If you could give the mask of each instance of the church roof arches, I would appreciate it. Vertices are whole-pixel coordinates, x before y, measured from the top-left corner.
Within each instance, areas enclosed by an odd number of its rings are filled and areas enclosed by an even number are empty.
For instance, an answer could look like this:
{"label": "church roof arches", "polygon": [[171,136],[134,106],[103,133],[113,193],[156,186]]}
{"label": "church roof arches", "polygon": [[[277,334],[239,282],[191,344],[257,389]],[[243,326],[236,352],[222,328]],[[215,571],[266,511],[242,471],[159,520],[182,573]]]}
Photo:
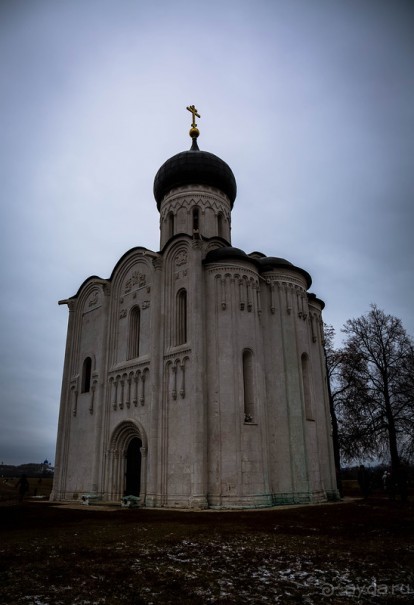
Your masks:
{"label": "church roof arches", "polygon": [[156,253],[147,254],[143,249],[131,249],[127,255],[124,255],[122,262],[118,263],[114,269],[111,276],[114,291],[118,296],[122,296],[145,286],[149,286],[151,282],[151,277],[154,270],[152,260],[158,256]]}
{"label": "church roof arches", "polygon": [[170,248],[173,244],[177,244],[177,242],[187,241],[188,242],[192,241],[192,237],[187,233],[180,231],[171,236],[165,244],[161,249],[159,255],[160,253],[164,259],[168,254]]}
{"label": "church roof arches", "polygon": [[170,240],[164,248],[162,252],[165,263],[174,263],[178,267],[184,265],[188,260],[188,253],[190,249],[190,245],[191,239],[187,234],[178,234]]}
{"label": "church roof arches", "polygon": [[96,275],[93,275],[86,278],[78,289],[75,295],[63,300],[59,301],[59,304],[67,304],[73,300],[81,300],[84,296],[88,296],[90,292],[89,288],[94,288],[109,286],[111,282],[116,283],[119,281],[119,276],[130,267],[130,263],[134,263],[138,259],[144,261],[149,270],[149,272],[152,271],[152,261],[159,257],[159,254],[144,247],[134,247],[127,251],[118,261],[115,265],[111,273],[110,277],[106,279]]}
{"label": "church roof arches", "polygon": [[129,250],[120,258],[116,264],[113,269],[110,277],[110,281],[114,282],[118,280],[120,275],[125,269],[129,267],[131,262],[134,263],[137,259],[142,260],[151,268],[152,263],[152,259],[158,257],[158,254],[144,247],[134,247]]}
{"label": "church roof arches", "polygon": [[97,276],[89,276],[82,284],[75,295],[66,300],[59,301],[59,305],[64,304],[75,304],[76,309],[84,312],[92,310],[102,305],[102,300],[105,293],[105,288],[109,287],[109,282]]}

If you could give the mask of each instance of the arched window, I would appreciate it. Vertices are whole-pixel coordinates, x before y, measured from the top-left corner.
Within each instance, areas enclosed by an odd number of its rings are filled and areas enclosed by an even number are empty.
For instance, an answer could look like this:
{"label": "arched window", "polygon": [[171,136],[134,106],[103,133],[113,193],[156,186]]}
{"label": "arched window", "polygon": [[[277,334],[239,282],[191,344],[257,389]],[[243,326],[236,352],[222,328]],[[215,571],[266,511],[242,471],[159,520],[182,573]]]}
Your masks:
{"label": "arched window", "polygon": [[308,355],[304,352],[301,357],[302,379],[305,410],[306,420],[314,420],[312,408],[311,388],[310,383],[309,362]]}
{"label": "arched window", "polygon": [[243,353],[242,364],[243,362],[243,378],[244,400],[244,422],[253,422],[255,409],[254,400],[254,382],[253,359],[253,353],[249,350],[245,350]]}
{"label": "arched window", "polygon": [[193,232],[199,232],[199,209],[198,207],[194,207],[193,210]]}
{"label": "arched window", "polygon": [[183,344],[187,342],[187,293],[185,289],[181,289],[177,294],[176,305],[176,345]]}
{"label": "arched window", "polygon": [[90,357],[86,357],[83,363],[82,372],[81,393],[86,393],[90,391],[91,382],[92,360]]}
{"label": "arched window", "polygon": [[140,352],[140,310],[138,306],[134,306],[130,311],[129,322],[128,349],[128,359],[133,359],[138,357]]}
{"label": "arched window", "polygon": [[222,213],[220,211],[217,216],[217,230],[218,236],[224,238],[224,218]]}
{"label": "arched window", "polygon": [[168,217],[168,238],[169,238],[173,237],[175,230],[175,225],[174,214],[173,212],[169,212]]}

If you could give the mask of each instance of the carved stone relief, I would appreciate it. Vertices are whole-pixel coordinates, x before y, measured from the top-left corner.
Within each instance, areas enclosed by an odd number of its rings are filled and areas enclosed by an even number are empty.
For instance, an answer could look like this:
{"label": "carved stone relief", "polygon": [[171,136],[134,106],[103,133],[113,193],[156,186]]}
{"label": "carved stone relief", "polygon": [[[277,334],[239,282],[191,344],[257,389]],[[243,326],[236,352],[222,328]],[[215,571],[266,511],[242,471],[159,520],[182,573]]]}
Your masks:
{"label": "carved stone relief", "polygon": [[130,278],[126,281],[124,289],[125,294],[129,293],[136,285],[139,289],[140,288],[146,285],[146,278],[147,280],[146,274],[142,273],[137,270],[132,273],[132,274]]}
{"label": "carved stone relief", "polygon": [[188,263],[188,255],[186,250],[180,250],[177,254],[175,258],[175,262],[176,266],[181,266]]}
{"label": "carved stone relief", "polygon": [[188,271],[186,268],[185,270],[179,271],[175,273],[175,278],[176,280],[187,277],[188,273]]}
{"label": "carved stone relief", "polygon": [[91,295],[88,304],[89,307],[96,306],[98,303],[99,298],[98,294],[98,290],[94,290],[94,291]]}

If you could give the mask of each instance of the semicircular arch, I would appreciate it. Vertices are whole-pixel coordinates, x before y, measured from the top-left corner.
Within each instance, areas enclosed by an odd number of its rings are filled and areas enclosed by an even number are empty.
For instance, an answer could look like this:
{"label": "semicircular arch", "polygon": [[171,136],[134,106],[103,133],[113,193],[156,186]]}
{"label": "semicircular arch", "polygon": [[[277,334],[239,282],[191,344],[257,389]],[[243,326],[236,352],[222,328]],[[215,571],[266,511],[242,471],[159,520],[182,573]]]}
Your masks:
{"label": "semicircular arch", "polygon": [[122,450],[126,449],[127,445],[131,440],[132,438],[137,437],[141,439],[143,448],[147,449],[148,443],[146,433],[142,425],[139,421],[127,420],[129,421],[124,421],[117,425],[114,430],[110,442],[110,450]]}

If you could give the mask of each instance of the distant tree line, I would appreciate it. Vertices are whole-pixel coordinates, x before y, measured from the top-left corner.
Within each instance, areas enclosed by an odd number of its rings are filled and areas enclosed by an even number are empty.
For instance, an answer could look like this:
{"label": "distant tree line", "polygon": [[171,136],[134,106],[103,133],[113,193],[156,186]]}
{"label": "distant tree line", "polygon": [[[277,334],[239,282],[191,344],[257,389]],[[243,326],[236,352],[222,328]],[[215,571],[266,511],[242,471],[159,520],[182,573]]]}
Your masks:
{"label": "distant tree line", "polygon": [[0,477],[18,477],[24,474],[28,477],[39,478],[47,476],[48,477],[53,477],[53,468],[43,463],[42,464],[30,463],[20,465],[16,466],[12,465],[0,465]]}
{"label": "distant tree line", "polygon": [[336,462],[338,471],[342,462],[347,463],[370,460],[389,464],[393,477],[398,478],[403,465],[414,461],[414,343],[405,330],[400,319],[388,314],[371,304],[371,309],[366,315],[347,321],[341,331],[346,335],[343,344],[339,349],[334,346],[335,331],[331,326],[325,326],[325,346]]}

